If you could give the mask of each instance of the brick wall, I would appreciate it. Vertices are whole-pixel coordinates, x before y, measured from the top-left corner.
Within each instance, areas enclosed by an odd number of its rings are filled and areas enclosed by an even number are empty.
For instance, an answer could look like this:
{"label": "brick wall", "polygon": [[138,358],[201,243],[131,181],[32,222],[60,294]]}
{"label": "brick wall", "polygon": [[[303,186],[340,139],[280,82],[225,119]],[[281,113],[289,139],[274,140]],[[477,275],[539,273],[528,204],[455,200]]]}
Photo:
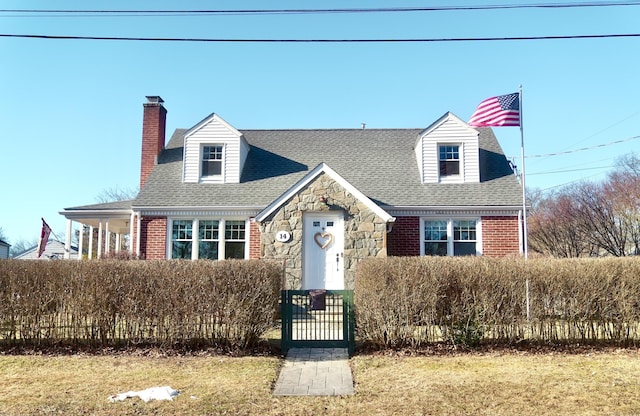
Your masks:
{"label": "brick wall", "polygon": [[389,256],[420,256],[420,217],[397,217],[391,231],[387,236],[387,252]]}
{"label": "brick wall", "polygon": [[519,226],[518,217],[506,216],[500,217],[482,217],[482,230],[483,246],[482,251],[484,256],[493,257],[501,257],[509,255],[516,255],[520,253],[520,249]]}
{"label": "brick wall", "polygon": [[166,259],[166,247],[167,217],[143,217],[141,223],[141,241],[140,239],[141,254],[142,258],[149,259]]}
{"label": "brick wall", "polygon": [[259,224],[255,221],[250,221],[250,230],[249,253],[249,259],[259,259],[262,257],[261,248],[261,242],[260,229]]}
{"label": "brick wall", "polygon": [[160,152],[164,147],[165,139],[166,117],[167,112],[161,103],[154,103],[150,102],[144,104],[142,141],[140,182],[140,189],[142,189],[146,180],[156,163],[156,159]]}

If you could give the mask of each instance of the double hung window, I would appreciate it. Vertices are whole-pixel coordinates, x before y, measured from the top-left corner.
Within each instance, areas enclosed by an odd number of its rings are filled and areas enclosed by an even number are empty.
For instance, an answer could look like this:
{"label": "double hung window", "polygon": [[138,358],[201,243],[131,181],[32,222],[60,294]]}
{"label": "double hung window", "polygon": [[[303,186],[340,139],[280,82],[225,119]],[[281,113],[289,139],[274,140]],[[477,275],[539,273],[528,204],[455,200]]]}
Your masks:
{"label": "double hung window", "polygon": [[170,258],[177,259],[207,259],[216,260],[230,258],[237,258],[242,259],[246,258],[247,248],[247,242],[246,221],[242,220],[208,219],[175,219],[171,221],[170,238]]}
{"label": "double hung window", "polygon": [[423,226],[422,234],[423,246],[423,254],[437,256],[452,256],[475,255],[480,252],[480,242],[478,237],[479,227],[479,220],[455,219],[423,219]]}
{"label": "double hung window", "polygon": [[219,145],[207,145],[202,147],[202,158],[201,175],[203,178],[206,177],[221,176],[222,174],[224,157],[223,156],[223,146]]}
{"label": "double hung window", "polygon": [[439,173],[441,177],[455,176],[460,174],[460,147],[457,145],[439,145]]}

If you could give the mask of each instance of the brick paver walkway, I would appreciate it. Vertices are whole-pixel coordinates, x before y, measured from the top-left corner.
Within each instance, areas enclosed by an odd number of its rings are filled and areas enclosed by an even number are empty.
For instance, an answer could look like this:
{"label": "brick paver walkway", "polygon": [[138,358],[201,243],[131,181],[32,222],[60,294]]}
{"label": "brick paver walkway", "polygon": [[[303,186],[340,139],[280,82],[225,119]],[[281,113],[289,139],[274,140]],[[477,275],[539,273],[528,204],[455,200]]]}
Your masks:
{"label": "brick paver walkway", "polygon": [[316,396],[331,396],[350,395],[355,394],[352,373],[348,361],[348,350],[341,348],[293,348],[288,351],[285,362],[275,386],[273,394],[285,396],[299,396],[303,395]]}

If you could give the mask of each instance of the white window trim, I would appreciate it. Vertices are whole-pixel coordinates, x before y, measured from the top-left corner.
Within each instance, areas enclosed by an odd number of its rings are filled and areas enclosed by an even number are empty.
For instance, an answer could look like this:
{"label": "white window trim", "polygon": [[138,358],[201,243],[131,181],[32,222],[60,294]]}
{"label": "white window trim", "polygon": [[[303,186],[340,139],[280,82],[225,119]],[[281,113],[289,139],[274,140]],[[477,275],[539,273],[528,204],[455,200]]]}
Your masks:
{"label": "white window trim", "polygon": [[[225,183],[226,173],[226,150],[227,145],[220,143],[201,143],[199,149],[199,155],[198,176],[201,183]],[[202,171],[203,155],[204,151],[204,147],[222,147],[221,174],[219,175],[203,176]]]}
{"label": "white window trim", "polygon": [[432,217],[424,217],[420,218],[420,255],[425,257],[425,221],[447,221],[447,256],[454,256],[454,229],[453,231],[454,221],[476,221],[476,256],[482,256],[482,220],[478,217],[469,217],[463,216],[459,217],[439,216],[434,216]]}
{"label": "white window trim", "polygon": [[246,218],[238,218],[231,217],[225,218],[203,217],[193,218],[176,217],[172,218],[168,218],[168,222],[166,237],[166,259],[172,259],[172,238],[173,222],[177,220],[192,220],[192,247],[191,260],[197,260],[199,252],[199,243],[198,232],[200,220],[215,220],[219,222],[218,229],[218,260],[225,260],[225,224],[226,220],[233,221],[245,221],[244,259],[250,259],[250,220]]}
{"label": "white window trim", "polygon": [[[463,183],[465,178],[464,159],[464,143],[458,142],[438,142],[436,146],[437,169],[438,181],[441,183]],[[441,176],[440,171],[440,148],[443,146],[458,146],[459,156],[459,174],[455,175]]]}

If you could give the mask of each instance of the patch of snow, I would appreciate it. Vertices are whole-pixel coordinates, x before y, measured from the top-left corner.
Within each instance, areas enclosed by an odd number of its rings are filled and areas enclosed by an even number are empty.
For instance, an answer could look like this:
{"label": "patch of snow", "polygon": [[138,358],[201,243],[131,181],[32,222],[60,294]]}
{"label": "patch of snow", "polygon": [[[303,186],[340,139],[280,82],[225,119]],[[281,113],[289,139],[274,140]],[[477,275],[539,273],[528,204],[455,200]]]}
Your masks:
{"label": "patch of snow", "polygon": [[174,397],[178,397],[179,391],[171,388],[170,386],[164,386],[160,387],[153,387],[139,391],[131,391],[109,396],[109,402],[123,401],[128,398],[138,397],[145,402],[148,402],[152,400],[168,400],[172,401]]}

